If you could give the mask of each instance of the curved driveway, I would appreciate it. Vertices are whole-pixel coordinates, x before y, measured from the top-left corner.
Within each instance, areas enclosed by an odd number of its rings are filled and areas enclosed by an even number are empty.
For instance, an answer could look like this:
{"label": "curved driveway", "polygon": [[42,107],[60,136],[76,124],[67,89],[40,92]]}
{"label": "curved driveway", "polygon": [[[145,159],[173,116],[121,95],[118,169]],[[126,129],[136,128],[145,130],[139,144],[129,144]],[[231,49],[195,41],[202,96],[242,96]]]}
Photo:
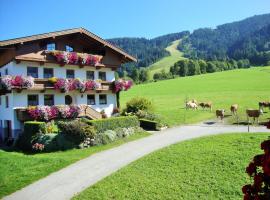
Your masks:
{"label": "curved driveway", "polygon": [[[78,193],[116,171],[134,161],[152,152],[175,143],[194,138],[222,133],[241,132],[247,132],[247,127],[243,126],[226,126],[220,125],[216,126],[206,125],[192,125],[190,126],[183,126],[171,128],[163,131],[158,132],[148,137],[127,143],[120,146],[93,155],[85,159],[81,160],[46,177],[4,198],[5,199],[28,200],[56,200],[69,199],[77,193]],[[250,132],[270,132],[264,127],[251,127]]]}

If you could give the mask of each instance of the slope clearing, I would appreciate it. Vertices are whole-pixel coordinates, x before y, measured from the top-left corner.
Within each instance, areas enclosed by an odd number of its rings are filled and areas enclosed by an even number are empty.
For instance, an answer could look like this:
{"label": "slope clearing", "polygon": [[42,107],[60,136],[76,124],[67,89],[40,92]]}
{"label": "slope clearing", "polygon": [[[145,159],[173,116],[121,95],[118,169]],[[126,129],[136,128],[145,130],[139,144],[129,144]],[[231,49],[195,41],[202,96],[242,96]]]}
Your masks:
{"label": "slope clearing", "polygon": [[[125,103],[133,97],[143,96],[152,100],[156,108],[155,112],[162,115],[167,123],[171,125],[190,123],[198,122],[206,119],[215,118],[215,109],[222,108],[227,110],[226,114],[230,114],[229,109],[231,105],[237,103],[240,105],[239,112],[239,122],[246,122],[245,108],[258,108],[258,101],[269,101],[270,99],[269,85],[270,75],[270,67],[256,67],[248,69],[242,69],[188,77],[179,78],[134,86],[131,90],[121,93],[121,104],[124,108]],[[184,102],[188,99],[193,99],[193,98],[199,101],[212,101],[214,106],[213,112],[200,110],[195,111],[189,110],[187,111],[184,107]],[[268,109],[264,109],[269,113],[265,113],[261,118],[261,121],[265,120],[270,117],[270,113]],[[235,123],[236,121],[233,117],[226,118],[231,122]]]}
{"label": "slope clearing", "polygon": [[181,59],[186,59],[183,57],[183,53],[178,50],[177,51],[177,47],[181,41],[182,40],[177,40],[173,42],[171,42],[173,43],[166,48],[166,49],[170,54],[169,56],[165,57],[151,65],[147,68],[150,70],[150,74],[151,80],[155,73],[159,72],[163,69],[167,72],[168,72],[171,66],[176,62]]}

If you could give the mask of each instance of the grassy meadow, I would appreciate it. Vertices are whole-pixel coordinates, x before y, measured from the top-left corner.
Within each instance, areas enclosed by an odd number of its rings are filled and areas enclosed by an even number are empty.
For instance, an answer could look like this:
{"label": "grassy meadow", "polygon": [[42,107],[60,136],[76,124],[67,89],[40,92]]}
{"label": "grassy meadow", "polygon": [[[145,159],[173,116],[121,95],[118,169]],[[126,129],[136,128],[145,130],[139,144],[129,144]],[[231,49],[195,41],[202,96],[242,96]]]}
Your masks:
{"label": "grassy meadow", "polygon": [[246,167],[255,154],[261,153],[260,147],[260,143],[268,137],[269,133],[254,133],[250,134],[229,134],[199,138],[175,144],[144,157],[134,162],[91,187],[90,187],[74,198],[77,200],[89,199],[102,200],[116,199],[121,200],[127,199],[131,200],[144,199],[181,199],[190,200],[197,199],[206,200],[227,199],[238,200],[243,199],[241,188],[245,184],[249,183],[250,179],[245,172]]}
{"label": "grassy meadow", "polygon": [[112,143],[106,145],[96,146],[86,149],[75,149],[71,150],[49,153],[29,154],[25,154],[20,152],[10,151],[12,152],[1,150],[0,148],[0,198],[24,187],[35,181],[36,181],[48,175],[53,172],[57,171],[79,160],[87,157],[95,153],[115,147],[127,142],[151,135],[146,132],[142,132],[131,136],[127,138],[123,138],[116,141]]}
{"label": "grassy meadow", "polygon": [[181,41],[182,40],[175,40],[174,42],[165,49],[166,50],[170,53],[170,55],[165,57],[158,61],[148,67],[150,74],[151,79],[152,79],[154,74],[161,71],[163,69],[167,72],[169,72],[170,67],[172,66],[178,61],[182,59],[187,59],[183,57],[183,53],[178,50],[177,51],[177,47]]}
{"label": "grassy meadow", "polygon": [[[246,117],[245,110],[248,108],[258,109],[258,101],[270,101],[270,89],[269,85],[270,81],[270,67],[254,67],[249,69],[240,69],[222,72],[218,72],[210,74],[206,74],[188,77],[184,77],[134,86],[131,90],[121,93],[121,104],[123,108],[126,102],[132,98],[140,96],[146,97],[152,100],[155,106],[155,112],[163,116],[165,121],[170,126],[175,125],[193,123],[203,120],[215,118],[215,109],[226,109],[227,113],[225,114],[230,114],[229,109],[231,104],[239,103],[239,122],[242,123],[246,122]],[[212,112],[199,109],[195,111],[190,110],[186,111],[184,107],[184,103],[186,99],[195,99],[200,102],[205,101],[213,101],[213,110]],[[266,113],[260,117],[260,121],[264,121],[270,117],[269,109],[265,109]],[[231,117],[227,117],[226,120],[231,123],[236,123],[236,119]]]}

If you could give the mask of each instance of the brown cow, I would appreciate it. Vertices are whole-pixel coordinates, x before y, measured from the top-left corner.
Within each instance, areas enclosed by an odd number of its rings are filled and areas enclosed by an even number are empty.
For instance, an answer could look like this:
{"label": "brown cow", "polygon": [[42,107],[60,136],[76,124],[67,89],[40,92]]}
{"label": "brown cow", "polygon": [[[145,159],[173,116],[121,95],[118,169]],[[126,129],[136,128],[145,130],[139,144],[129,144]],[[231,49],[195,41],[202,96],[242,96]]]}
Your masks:
{"label": "brown cow", "polygon": [[209,110],[212,111],[212,102],[201,102],[200,104],[199,102],[199,107],[200,105],[203,109],[207,108],[211,109]]}
{"label": "brown cow", "polygon": [[250,123],[250,122],[249,118],[252,117],[253,119],[253,124],[255,121],[255,119],[257,119],[257,123],[259,123],[259,116],[263,113],[261,109],[260,110],[252,109],[248,109],[246,110],[248,123]]}
{"label": "brown cow", "polygon": [[216,117],[219,118],[220,116],[221,121],[222,119],[222,122],[225,116],[225,109],[220,109],[216,110]]}
{"label": "brown cow", "polygon": [[263,110],[264,107],[269,107],[270,110],[270,102],[268,101],[263,101],[265,102],[261,102],[257,103],[259,104],[259,109]]}
{"label": "brown cow", "polygon": [[231,114],[234,115],[236,115],[238,110],[238,104],[233,104],[232,106],[231,104],[230,111],[231,109]]}

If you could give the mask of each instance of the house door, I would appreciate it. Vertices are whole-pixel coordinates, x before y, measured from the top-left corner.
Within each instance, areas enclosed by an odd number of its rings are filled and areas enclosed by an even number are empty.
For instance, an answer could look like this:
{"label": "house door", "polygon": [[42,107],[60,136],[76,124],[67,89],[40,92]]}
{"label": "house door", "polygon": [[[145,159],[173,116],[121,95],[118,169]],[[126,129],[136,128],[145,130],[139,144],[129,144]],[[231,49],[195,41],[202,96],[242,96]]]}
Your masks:
{"label": "house door", "polygon": [[9,138],[7,139],[12,138],[12,125],[11,120],[5,120],[5,138]]}

